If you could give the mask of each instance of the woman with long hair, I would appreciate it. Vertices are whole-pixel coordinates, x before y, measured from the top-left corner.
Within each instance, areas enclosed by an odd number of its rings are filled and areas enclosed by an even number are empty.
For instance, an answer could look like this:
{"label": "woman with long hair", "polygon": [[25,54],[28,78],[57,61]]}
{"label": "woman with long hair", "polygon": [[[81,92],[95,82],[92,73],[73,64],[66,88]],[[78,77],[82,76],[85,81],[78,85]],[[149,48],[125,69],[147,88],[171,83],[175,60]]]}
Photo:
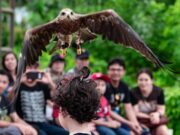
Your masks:
{"label": "woman with long hair", "polygon": [[131,94],[132,96],[132,104],[133,104],[136,115],[139,121],[145,128],[146,129],[148,129],[152,135],[168,135],[167,127],[166,125],[167,121],[167,117],[165,115],[165,103],[163,90],[155,85],[154,85],[153,81],[153,77],[152,73],[149,69],[145,68],[142,68],[137,74],[137,82],[138,86],[133,89]]}
{"label": "woman with long hair", "polygon": [[2,65],[3,69],[10,73],[13,79],[13,80],[12,84],[16,79],[16,75],[17,67],[18,60],[17,57],[15,53],[11,51],[7,52],[2,58]]}

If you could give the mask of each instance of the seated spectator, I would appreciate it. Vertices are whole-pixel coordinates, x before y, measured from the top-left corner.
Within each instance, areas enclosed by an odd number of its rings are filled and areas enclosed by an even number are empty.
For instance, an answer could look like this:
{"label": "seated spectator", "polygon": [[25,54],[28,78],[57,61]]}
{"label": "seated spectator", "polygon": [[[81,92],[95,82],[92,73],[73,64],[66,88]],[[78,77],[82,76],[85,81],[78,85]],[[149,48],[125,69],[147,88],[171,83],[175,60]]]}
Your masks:
{"label": "seated spectator", "polygon": [[104,94],[106,90],[106,82],[109,82],[110,80],[109,78],[101,73],[95,73],[90,77],[97,83],[97,87],[96,88],[101,95],[100,103],[101,107],[99,111],[98,112],[99,119],[98,120],[94,120],[94,122],[96,125],[96,129],[100,134],[101,135],[130,135],[130,132],[127,130],[123,128],[121,128],[121,124],[124,123],[126,124],[134,130],[136,130],[135,124],[134,126],[133,123],[125,119],[116,113],[112,111],[110,105],[104,96]]}
{"label": "seated spectator", "polygon": [[95,90],[96,86],[96,83],[92,80],[86,78],[89,76],[89,72],[87,67],[84,67],[81,71],[80,69],[80,74],[76,76],[65,76],[62,81],[59,82],[59,84],[58,89],[57,87],[58,92],[57,96],[55,98],[55,102],[59,107],[59,119],[60,123],[64,128],[70,132],[70,135],[92,135],[94,134],[90,132],[89,126],[89,122],[90,122],[97,117],[96,113],[99,107],[99,101],[100,97],[99,93]]}
{"label": "seated spectator", "polygon": [[8,76],[9,82],[7,86],[3,91],[2,95],[8,99],[8,102],[11,102],[13,98],[14,95],[12,85],[12,80],[13,80],[12,76],[9,74],[10,73],[4,70],[0,70],[3,72],[6,72]]}
{"label": "seated spectator", "polygon": [[13,100],[13,89],[11,89],[11,87],[14,83],[14,82],[16,79],[17,61],[18,62],[17,58],[15,53],[11,51],[7,52],[2,58],[2,65],[3,69],[11,75],[10,81],[10,85],[8,85],[8,86],[4,91],[3,95],[8,97],[9,102],[11,100]]}
{"label": "seated spectator", "polygon": [[49,103],[51,99],[50,93],[51,89],[50,90],[50,85],[47,84],[47,82],[50,82],[50,76],[45,73],[40,75],[41,72],[39,72],[38,65],[36,64],[30,67],[27,67],[25,75],[23,77],[22,82],[19,89],[19,93],[17,99],[16,110],[19,116],[23,119],[28,123],[37,128],[38,130],[39,135],[68,135],[68,132],[63,129],[63,128],[53,125],[49,124],[45,116],[45,109],[47,100]]}
{"label": "seated spectator", "polygon": [[13,84],[16,79],[16,73],[18,60],[16,54],[14,52],[10,51],[11,52],[7,52],[2,58],[2,65],[3,69],[10,73],[13,79],[11,82]]}
{"label": "seated spectator", "polygon": [[139,120],[144,126],[146,129],[149,128],[151,132],[151,134],[156,135],[168,135],[167,126],[164,124],[167,123],[167,120],[163,120],[164,122],[162,123],[161,119],[165,117],[165,107],[164,94],[161,88],[154,85],[153,82],[153,76],[150,70],[146,68],[143,69],[141,69],[137,74],[137,80],[138,86],[133,89],[131,94],[132,98],[132,102],[134,106],[134,109],[136,113],[136,115]]}
{"label": "seated spectator", "polygon": [[[110,79],[110,83],[108,83],[106,92],[104,94],[106,98],[109,102],[113,111],[122,116],[121,106],[123,105],[126,115],[130,123],[131,121],[136,127],[136,132],[137,130],[140,135],[142,129],[138,122],[136,117],[131,103],[130,94],[128,87],[128,86],[122,79],[125,73],[125,63],[122,59],[118,58],[113,58],[115,59],[110,60],[107,67],[108,71],[108,76]],[[130,131],[130,129],[128,125],[124,123],[122,123],[121,128],[123,128]]]}
{"label": "seated spectator", "polygon": [[76,54],[76,63],[75,61],[76,66],[68,71],[68,73],[78,75],[80,70],[83,69],[81,68],[85,66],[88,67],[89,65],[89,52],[83,49],[82,48],[82,53],[80,55]]}
{"label": "seated spectator", "polygon": [[[59,54],[54,54],[51,58],[49,65],[49,68],[45,71],[49,74],[50,74],[51,79],[53,82],[56,88],[57,85],[57,82],[62,79],[62,78],[64,74],[65,60],[64,56],[63,56]],[[47,119],[53,123],[55,122],[55,124],[59,125],[57,118],[53,113],[54,111],[55,113],[56,114],[56,109],[54,105],[54,103],[50,102],[49,101],[46,107],[46,115]],[[53,92],[50,94],[54,95],[55,91],[51,91]]]}
{"label": "seated spectator", "polygon": [[49,72],[54,83],[56,84],[57,81],[61,79],[64,74],[64,71],[65,61],[64,57],[58,54],[56,54],[52,56],[51,59],[49,66],[49,68],[48,72]]}
{"label": "seated spectator", "polygon": [[6,88],[9,84],[11,80],[10,79],[11,77],[9,73],[3,70],[0,70],[0,135],[33,135],[37,135],[37,134],[36,130],[26,123],[21,119],[18,116],[14,110],[12,104],[8,102],[7,97],[4,96],[3,93]]}
{"label": "seated spectator", "polygon": [[[49,62],[49,67],[46,72],[50,74],[52,80],[55,86],[57,86],[57,82],[62,79],[62,78],[64,74],[65,60],[64,56],[63,56],[59,54],[56,54],[52,56],[51,59],[50,64]],[[59,125],[58,121],[56,116],[57,116],[59,115],[55,115],[53,113],[54,111],[55,113],[56,114],[56,107],[50,102],[48,102],[48,104],[46,108],[46,117],[49,118],[47,119],[53,123],[55,122],[55,124]],[[56,91],[52,91],[52,96],[55,92]],[[53,120],[55,121],[52,122],[52,120]]]}

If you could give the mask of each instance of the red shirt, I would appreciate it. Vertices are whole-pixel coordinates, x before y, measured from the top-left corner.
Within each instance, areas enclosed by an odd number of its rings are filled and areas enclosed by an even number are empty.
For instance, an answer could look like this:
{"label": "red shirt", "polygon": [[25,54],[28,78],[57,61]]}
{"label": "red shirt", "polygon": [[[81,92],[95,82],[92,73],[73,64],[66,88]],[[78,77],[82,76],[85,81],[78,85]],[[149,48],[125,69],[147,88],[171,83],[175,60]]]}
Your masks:
{"label": "red shirt", "polygon": [[110,115],[110,106],[107,100],[103,95],[100,100],[100,104],[101,106],[97,113],[97,114],[100,118],[104,118]]}

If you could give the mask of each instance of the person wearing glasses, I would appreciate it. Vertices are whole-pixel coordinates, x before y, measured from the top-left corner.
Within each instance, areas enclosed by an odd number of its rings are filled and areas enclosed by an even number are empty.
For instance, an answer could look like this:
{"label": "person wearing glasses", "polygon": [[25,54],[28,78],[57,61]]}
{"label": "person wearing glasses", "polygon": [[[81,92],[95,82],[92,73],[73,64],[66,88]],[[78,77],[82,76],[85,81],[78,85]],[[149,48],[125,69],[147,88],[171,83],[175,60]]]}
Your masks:
{"label": "person wearing glasses", "polygon": [[[131,104],[130,93],[128,87],[128,86],[124,81],[123,83],[122,79],[125,73],[125,63],[122,59],[118,58],[113,58],[115,59],[110,60],[107,67],[108,77],[110,78],[110,82],[107,86],[107,89],[105,93],[105,96],[109,102],[113,111],[122,116],[122,112],[120,106],[123,104],[125,110],[126,116],[131,123],[133,123],[135,126],[137,130],[133,132],[137,132],[135,133],[137,134],[141,134],[141,128],[137,120]],[[121,128],[124,128],[125,130],[130,131],[130,129],[126,124],[122,123]],[[134,133],[132,132],[131,132],[132,135]]]}

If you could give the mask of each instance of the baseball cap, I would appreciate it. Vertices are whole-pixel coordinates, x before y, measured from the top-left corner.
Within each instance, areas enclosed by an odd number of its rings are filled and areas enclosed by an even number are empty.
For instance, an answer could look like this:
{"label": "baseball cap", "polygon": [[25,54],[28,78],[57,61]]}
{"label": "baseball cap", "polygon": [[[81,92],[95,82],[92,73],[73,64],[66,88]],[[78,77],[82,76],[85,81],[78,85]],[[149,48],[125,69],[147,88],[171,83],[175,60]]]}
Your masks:
{"label": "baseball cap", "polygon": [[106,81],[104,82],[109,82],[110,81],[109,77],[99,72],[100,73],[95,73],[91,75],[91,79],[93,80],[97,80],[100,79]]}
{"label": "baseball cap", "polygon": [[50,62],[49,67],[51,67],[54,62],[58,61],[65,62],[65,60],[64,56],[63,56],[59,54],[56,54],[52,56]]}
{"label": "baseball cap", "polygon": [[82,49],[82,51],[80,55],[76,54],[76,59],[88,59],[89,57],[89,52],[84,49]]}

